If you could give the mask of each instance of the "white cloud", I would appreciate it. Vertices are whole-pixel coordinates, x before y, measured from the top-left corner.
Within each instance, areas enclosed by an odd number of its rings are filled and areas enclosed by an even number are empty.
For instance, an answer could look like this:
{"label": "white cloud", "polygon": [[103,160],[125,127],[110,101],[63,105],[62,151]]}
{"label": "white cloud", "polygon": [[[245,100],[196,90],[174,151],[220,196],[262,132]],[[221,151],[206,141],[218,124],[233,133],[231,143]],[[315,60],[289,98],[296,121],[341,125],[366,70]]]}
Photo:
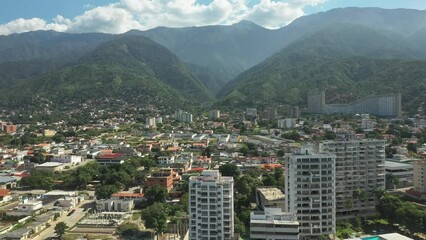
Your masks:
{"label": "white cloud", "polygon": [[57,16],[52,23],[47,23],[45,20],[38,18],[25,19],[21,18],[14,20],[0,26],[0,35],[8,35],[14,33],[19,33],[31,31],[42,30],[53,30],[61,32],[64,32],[68,30],[68,25],[66,25],[70,23],[61,16]]}
{"label": "white cloud", "polygon": [[64,32],[89,32],[122,33],[132,29],[146,30],[159,26],[179,27],[192,26],[199,26],[219,24],[232,24],[247,19],[267,28],[276,28],[284,26],[299,17],[304,15],[304,8],[307,6],[314,6],[325,2],[327,0],[258,0],[254,3],[250,0],[213,0],[208,4],[200,4],[195,0],[121,0],[118,2],[89,9],[82,14],[72,19],[67,19],[59,15],[50,22],[39,18],[25,19],[17,19],[0,26],[0,35],[7,35],[13,33],[18,33],[37,30],[52,30]]}

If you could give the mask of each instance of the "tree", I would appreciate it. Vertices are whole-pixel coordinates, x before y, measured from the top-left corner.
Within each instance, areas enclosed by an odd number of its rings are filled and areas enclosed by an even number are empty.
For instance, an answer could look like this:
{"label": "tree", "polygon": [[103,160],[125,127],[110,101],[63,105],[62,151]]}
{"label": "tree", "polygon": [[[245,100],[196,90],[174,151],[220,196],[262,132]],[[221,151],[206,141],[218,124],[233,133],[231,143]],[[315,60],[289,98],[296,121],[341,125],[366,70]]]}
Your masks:
{"label": "tree", "polygon": [[140,165],[144,167],[147,171],[148,170],[153,167],[157,165],[156,164],[154,160],[148,157],[145,157],[140,159]]}
{"label": "tree", "polygon": [[235,218],[234,229],[235,233],[239,233],[241,235],[245,235],[246,231],[246,229],[244,223],[237,217],[239,216],[235,216]]}
{"label": "tree", "polygon": [[410,152],[417,153],[417,148],[416,144],[412,143],[408,143],[407,146],[407,150]]}
{"label": "tree", "polygon": [[286,139],[290,139],[296,141],[298,141],[300,138],[301,137],[299,133],[295,131],[289,131],[291,132],[287,132],[281,135],[283,136],[280,136]]}
{"label": "tree", "polygon": [[96,189],[95,194],[97,199],[106,199],[110,198],[112,194],[118,192],[118,190],[116,186],[114,185],[105,185]]}
{"label": "tree", "polygon": [[69,227],[67,226],[65,222],[61,222],[57,223],[54,229],[55,231],[55,235],[56,233],[59,239],[63,239],[63,237],[66,231]]}
{"label": "tree", "polygon": [[154,204],[147,208],[143,210],[142,211],[141,219],[144,220],[146,228],[147,227],[153,229],[157,232],[157,234],[161,233],[166,230],[167,224],[167,220],[168,210],[169,212],[167,205],[164,203],[154,203]]}
{"label": "tree", "polygon": [[275,168],[274,173],[274,177],[276,181],[279,181],[280,179],[284,174],[284,170],[281,168]]}
{"label": "tree", "polygon": [[389,189],[394,189],[399,183],[399,178],[392,174],[386,174],[385,177],[386,188]]}
{"label": "tree", "polygon": [[279,157],[283,157],[285,155],[285,151],[281,149],[277,151],[277,156]]}
{"label": "tree", "polygon": [[247,149],[249,148],[245,145],[241,147],[239,151],[245,156],[249,155],[248,154],[249,149]]}
{"label": "tree", "polygon": [[21,186],[26,187],[28,187],[32,189],[40,189],[49,190],[53,189],[54,181],[53,177],[51,173],[43,172],[36,171],[34,174],[29,177],[22,178],[20,182]]}
{"label": "tree", "polygon": [[219,170],[223,177],[224,176],[231,176],[235,178],[237,178],[240,174],[240,172],[237,165],[233,163],[228,163],[219,167]]}
{"label": "tree", "polygon": [[155,186],[148,188],[146,192],[145,191],[145,196],[148,205],[151,205],[158,202],[164,203],[166,201],[168,194],[168,192],[166,188],[160,185],[155,185]]}
{"label": "tree", "polygon": [[273,174],[265,174],[267,175],[262,177],[262,182],[264,186],[276,186],[277,182],[273,176],[271,175]]}
{"label": "tree", "polygon": [[332,131],[327,130],[325,133],[325,138],[328,140],[334,140],[336,137],[336,133]]}
{"label": "tree", "polygon": [[139,232],[139,228],[137,224],[131,222],[127,222],[122,224],[117,228],[116,233],[119,235],[125,237],[133,236],[137,234]]}

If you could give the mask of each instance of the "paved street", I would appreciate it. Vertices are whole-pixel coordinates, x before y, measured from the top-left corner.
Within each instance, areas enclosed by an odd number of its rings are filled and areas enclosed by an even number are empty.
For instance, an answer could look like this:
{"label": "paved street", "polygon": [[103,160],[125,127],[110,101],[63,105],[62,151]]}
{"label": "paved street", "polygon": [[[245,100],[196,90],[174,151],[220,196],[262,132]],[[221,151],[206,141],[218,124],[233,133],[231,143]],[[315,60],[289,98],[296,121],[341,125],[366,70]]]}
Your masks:
{"label": "paved street", "polygon": [[86,201],[81,202],[79,206],[77,207],[75,212],[71,215],[67,216],[68,213],[66,213],[55,221],[51,223],[51,226],[43,231],[37,236],[32,239],[37,240],[43,240],[47,238],[54,237],[57,235],[54,233],[54,229],[57,223],[62,222],[64,222],[70,227],[74,226],[84,215],[87,212],[84,212],[84,208],[85,204],[91,203],[93,201],[88,200],[84,200]]}

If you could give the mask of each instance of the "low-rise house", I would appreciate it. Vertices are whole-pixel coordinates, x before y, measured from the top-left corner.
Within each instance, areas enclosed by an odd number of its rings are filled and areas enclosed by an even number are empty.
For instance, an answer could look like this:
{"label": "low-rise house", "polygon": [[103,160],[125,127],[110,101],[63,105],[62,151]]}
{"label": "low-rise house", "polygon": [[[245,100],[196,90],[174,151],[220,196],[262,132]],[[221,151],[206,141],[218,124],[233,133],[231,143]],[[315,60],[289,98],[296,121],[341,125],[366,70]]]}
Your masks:
{"label": "low-rise house", "polygon": [[212,161],[213,160],[209,157],[205,156],[198,156],[194,163],[197,165],[202,166],[206,165],[210,165]]}
{"label": "low-rise house", "polygon": [[0,176],[0,189],[11,189],[15,187],[16,187],[17,181],[17,179],[13,177],[9,176]]}
{"label": "low-rise house", "polygon": [[194,142],[193,144],[192,142],[191,148],[194,149],[202,149],[206,148],[207,144],[203,142]]}
{"label": "low-rise house", "polygon": [[59,172],[63,170],[65,166],[63,163],[55,162],[48,162],[34,166],[37,171],[52,172]]}
{"label": "low-rise house", "polygon": [[23,240],[30,239],[30,237],[32,230],[28,228],[22,228],[15,230],[5,234],[2,238],[4,240]]}
{"label": "low-rise house", "polygon": [[103,199],[99,200],[96,200],[96,207],[97,211],[102,212],[130,212],[133,210],[134,206],[134,200],[130,199]]}
{"label": "low-rise house", "polygon": [[157,160],[157,164],[160,166],[168,166],[173,163],[174,163],[175,157],[174,155],[162,155],[164,156],[159,156]]}
{"label": "low-rise house", "polygon": [[3,203],[8,202],[12,200],[12,197],[9,190],[7,189],[0,189],[0,203]]}
{"label": "low-rise house", "polygon": [[81,156],[73,155],[57,155],[59,156],[54,156],[49,160],[52,162],[57,162],[62,163],[69,164],[73,165],[78,164],[82,162],[82,158]]}
{"label": "low-rise house", "polygon": [[42,202],[40,201],[35,201],[25,200],[17,206],[12,209],[8,210],[6,213],[7,216],[30,216],[39,212],[42,208]]}
{"label": "low-rise house", "polygon": [[161,170],[152,173],[152,175],[147,178],[144,184],[146,188],[152,187],[156,185],[160,185],[164,187],[169,191],[173,188],[173,184],[181,179],[180,175],[172,169],[159,169]]}
{"label": "low-rise house", "polygon": [[128,200],[128,199],[132,200],[136,203],[138,203],[144,201],[145,201],[145,199],[144,194],[140,193],[129,193],[119,192],[121,193],[116,193],[112,194],[111,199],[114,200]]}
{"label": "low-rise house", "polygon": [[123,155],[125,154],[119,153],[113,153],[109,154],[103,154],[96,157],[96,161],[100,164],[98,165],[104,165],[121,164],[123,163],[129,158]]}

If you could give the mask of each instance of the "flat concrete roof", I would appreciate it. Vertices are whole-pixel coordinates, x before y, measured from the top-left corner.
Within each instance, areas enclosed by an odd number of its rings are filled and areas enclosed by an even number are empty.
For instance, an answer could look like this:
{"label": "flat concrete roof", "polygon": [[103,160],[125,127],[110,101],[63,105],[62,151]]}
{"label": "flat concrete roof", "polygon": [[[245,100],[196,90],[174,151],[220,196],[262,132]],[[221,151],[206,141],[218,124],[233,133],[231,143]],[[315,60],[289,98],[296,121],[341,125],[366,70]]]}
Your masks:
{"label": "flat concrete roof", "polygon": [[390,168],[394,169],[401,168],[413,168],[413,165],[411,164],[397,162],[389,161],[385,161],[385,168]]}
{"label": "flat concrete roof", "polygon": [[280,189],[276,188],[258,188],[257,190],[264,196],[266,200],[270,201],[284,199],[285,197],[285,195]]}
{"label": "flat concrete roof", "polygon": [[385,240],[412,240],[414,239],[405,236],[398,233],[388,233],[390,234],[385,234],[379,235],[379,237]]}
{"label": "flat concrete roof", "polygon": [[38,167],[55,167],[63,165],[63,163],[55,162],[48,162],[35,166]]}

